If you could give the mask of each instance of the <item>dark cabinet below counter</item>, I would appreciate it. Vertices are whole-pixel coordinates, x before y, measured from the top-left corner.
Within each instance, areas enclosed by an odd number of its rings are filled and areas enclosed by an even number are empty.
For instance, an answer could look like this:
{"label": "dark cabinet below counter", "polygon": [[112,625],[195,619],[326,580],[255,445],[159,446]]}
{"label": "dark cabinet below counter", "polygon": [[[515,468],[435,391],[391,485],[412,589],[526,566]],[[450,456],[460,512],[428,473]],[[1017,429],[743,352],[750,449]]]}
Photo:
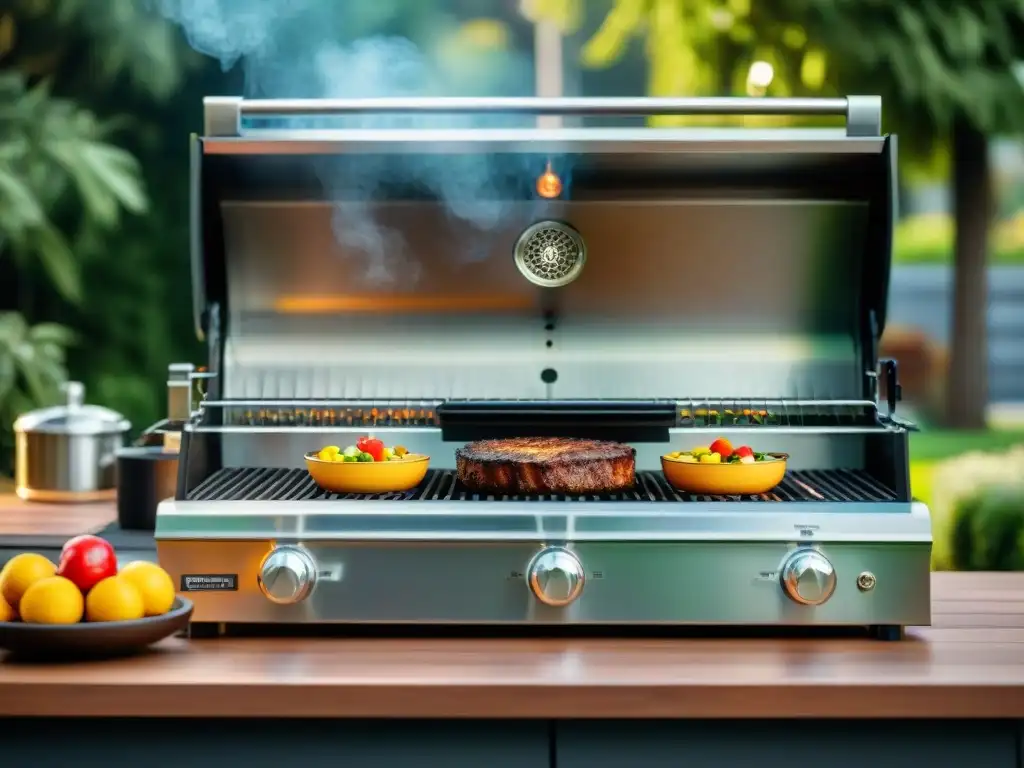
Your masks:
{"label": "dark cabinet below counter", "polygon": [[836,768],[902,768],[917,764],[933,768],[1021,768],[1021,723],[1014,721],[820,721],[795,719],[783,721],[575,721],[554,723],[534,721],[416,721],[304,720],[284,718],[273,720],[205,719],[0,719],[3,747],[1,765],[13,768],[60,768],[80,762],[83,748],[94,757],[101,752],[106,768],[169,767],[222,768],[226,765],[385,768],[718,768],[725,766],[784,768],[802,765]]}
{"label": "dark cabinet below counter", "polygon": [[99,758],[106,768],[224,768],[235,765],[265,768],[481,768],[550,768],[551,725],[538,722],[301,720],[289,719],[284,711],[282,719],[120,719],[16,720],[0,717],[0,766],[7,768],[65,768]]}
{"label": "dark cabinet below counter", "polygon": [[916,764],[933,768],[1024,768],[1021,758],[1022,723],[1014,721],[906,721],[806,720],[795,719],[782,721],[737,721],[579,722],[559,723],[555,729],[554,767],[561,768],[722,768],[726,766],[749,766],[759,768],[791,768],[795,765],[822,766],[829,768],[903,768]]}

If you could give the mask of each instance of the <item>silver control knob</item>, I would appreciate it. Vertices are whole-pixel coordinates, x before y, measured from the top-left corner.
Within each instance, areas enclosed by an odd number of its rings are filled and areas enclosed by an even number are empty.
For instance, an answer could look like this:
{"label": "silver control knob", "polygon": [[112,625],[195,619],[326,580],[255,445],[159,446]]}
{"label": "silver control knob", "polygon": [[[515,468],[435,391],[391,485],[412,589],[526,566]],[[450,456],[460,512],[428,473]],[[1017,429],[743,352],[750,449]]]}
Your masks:
{"label": "silver control knob", "polygon": [[562,607],[571,603],[581,595],[585,582],[585,573],[580,559],[573,553],[567,549],[559,547],[552,547],[543,550],[537,554],[529,564],[526,575],[528,586],[536,598],[543,604],[554,607]]}
{"label": "silver control knob", "polygon": [[795,550],[788,555],[782,566],[780,577],[782,587],[787,596],[800,605],[817,606],[823,604],[833,595],[837,581],[835,571],[829,559],[815,549],[805,548]]}
{"label": "silver control knob", "polygon": [[317,574],[315,561],[308,551],[303,548],[295,546],[282,546],[274,549],[264,558],[258,576],[258,585],[265,596],[271,601],[278,604],[295,604],[308,597],[315,584]]}

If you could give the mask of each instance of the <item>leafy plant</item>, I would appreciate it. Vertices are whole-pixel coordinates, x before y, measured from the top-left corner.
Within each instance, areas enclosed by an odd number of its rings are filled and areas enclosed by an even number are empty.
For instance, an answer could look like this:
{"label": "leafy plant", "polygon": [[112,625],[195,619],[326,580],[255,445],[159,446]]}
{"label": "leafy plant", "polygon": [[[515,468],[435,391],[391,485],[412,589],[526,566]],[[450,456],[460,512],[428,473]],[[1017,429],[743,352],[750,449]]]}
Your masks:
{"label": "leafy plant", "polygon": [[[19,414],[37,405],[53,401],[65,377],[65,349],[73,340],[72,332],[59,324],[45,323],[29,326],[20,314],[13,312],[0,313],[0,421],[9,426]],[[0,431],[0,456],[9,459],[13,437],[7,428]],[[0,470],[8,471],[10,467],[0,464]]]}
{"label": "leafy plant", "polygon": [[[200,58],[185,47],[178,30],[154,12],[153,3],[82,0],[9,0],[0,11],[0,274],[12,277],[0,281],[0,307],[9,308],[0,327],[0,474],[10,467],[11,423],[17,413],[49,402],[78,356],[77,375],[91,382],[112,380],[96,361],[108,345],[104,328],[124,318],[108,316],[109,294],[103,277],[149,267],[148,277],[160,284],[159,251],[180,247],[174,243],[164,244],[134,216],[148,211],[143,170],[136,157],[142,149],[165,155],[151,112],[153,102],[165,100],[178,91],[185,73]],[[125,388],[139,396],[138,382],[152,376],[111,353],[109,364],[129,380]],[[129,264],[123,256],[146,247],[157,252],[146,265]],[[135,304],[153,311],[152,295],[136,295]],[[82,330],[74,350],[68,324]],[[113,385],[98,388],[109,398]],[[112,116],[129,112],[131,120]],[[152,346],[152,337],[139,343]]]}
{"label": "leafy plant", "polygon": [[[19,72],[0,73],[0,261],[9,261],[4,268],[10,275],[29,270],[34,262],[39,263],[57,291],[67,302],[78,303],[83,299],[80,267],[75,255],[75,242],[96,229],[109,229],[118,224],[122,210],[140,214],[146,207],[146,198],[140,182],[138,164],[130,154],[108,142],[110,126],[68,100],[54,97],[45,81],[30,89]],[[10,312],[0,315],[0,455],[9,456],[9,427],[17,413],[48,401],[66,375],[64,349],[72,340],[70,332],[61,325],[45,323],[31,327],[20,313]],[[78,203],[79,215],[63,226],[57,220],[72,199]],[[31,308],[31,292],[27,290],[17,292],[19,309]]]}
{"label": "leafy plant", "polygon": [[68,301],[77,302],[82,299],[79,269],[73,251],[72,241],[54,221],[50,213],[73,190],[82,205],[83,226],[111,227],[117,224],[122,207],[137,214],[145,210],[147,201],[139,181],[138,164],[130,154],[107,142],[110,127],[98,121],[94,115],[67,100],[53,97],[46,82],[29,89],[20,73],[4,73],[0,75],[0,238],[0,256],[13,258],[16,267],[25,268],[29,259],[39,259],[55,287]]}

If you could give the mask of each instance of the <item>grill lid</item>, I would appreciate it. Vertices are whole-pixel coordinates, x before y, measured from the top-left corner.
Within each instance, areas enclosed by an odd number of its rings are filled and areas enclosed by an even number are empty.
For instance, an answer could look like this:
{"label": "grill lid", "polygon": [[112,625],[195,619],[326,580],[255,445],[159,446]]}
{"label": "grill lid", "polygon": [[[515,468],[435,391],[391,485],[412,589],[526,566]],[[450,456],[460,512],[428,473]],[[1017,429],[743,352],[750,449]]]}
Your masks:
{"label": "grill lid", "polygon": [[[642,399],[679,397],[861,399],[872,394],[867,377],[877,366],[877,340],[885,326],[894,195],[895,141],[881,135],[878,99],[744,99],[293,101],[206,100],[207,134],[193,145],[193,256],[196,317],[209,328],[223,398],[512,399]],[[485,128],[470,120],[438,120],[438,116],[472,113],[529,115],[746,114],[844,115],[847,129],[669,128],[582,126]],[[553,163],[566,182],[563,195],[538,200],[531,181]],[[396,113],[435,116],[420,128],[374,128],[365,116]],[[422,182],[418,168],[444,169],[443,183]],[[340,128],[303,127],[292,120],[312,117]],[[488,173],[493,184],[463,183],[463,174]],[[385,271],[391,282],[370,279]]]}

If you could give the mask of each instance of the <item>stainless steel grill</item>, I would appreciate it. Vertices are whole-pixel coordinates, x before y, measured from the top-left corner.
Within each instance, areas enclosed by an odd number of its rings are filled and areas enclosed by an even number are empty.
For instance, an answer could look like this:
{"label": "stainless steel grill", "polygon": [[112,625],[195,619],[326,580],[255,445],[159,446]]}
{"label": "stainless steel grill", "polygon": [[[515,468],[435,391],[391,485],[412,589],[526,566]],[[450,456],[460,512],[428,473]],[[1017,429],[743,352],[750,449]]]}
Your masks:
{"label": "stainless steel grill", "polygon": [[863,471],[838,470],[824,471],[799,471],[790,473],[772,493],[745,497],[704,496],[680,493],[672,488],[658,472],[639,472],[635,489],[624,493],[587,496],[555,494],[533,496],[487,495],[468,490],[460,484],[454,472],[446,470],[432,470],[418,487],[408,492],[381,494],[334,494],[320,489],[306,471],[300,469],[221,469],[194,489],[187,498],[192,501],[346,501],[475,502],[525,501],[546,504],[554,502],[619,501],[683,503],[688,502],[772,501],[895,502],[895,494]]}
{"label": "stainless steel grill", "polygon": [[[886,317],[895,199],[895,144],[881,132],[880,101],[872,96],[841,99],[589,99],[284,101],[206,100],[206,135],[192,142],[193,297],[197,329],[209,348],[207,391],[184,430],[177,494],[159,507],[156,536],[161,563],[194,594],[197,624],[406,623],[512,625],[724,624],[870,626],[882,637],[896,637],[903,625],[929,623],[929,511],[910,495],[907,424],[895,415],[899,394],[895,363],[877,359]],[[634,448],[636,485],[615,495],[490,496],[459,485],[454,451],[472,439],[551,436],[618,440]],[[695,496],[671,489],[661,471],[661,456],[718,439],[789,457],[785,479],[769,493],[749,497]],[[319,490],[305,469],[305,455],[328,445],[349,446],[368,434],[430,458],[430,470],[418,488],[401,493],[337,495]],[[846,129],[668,129],[575,125],[548,128],[489,120],[495,115],[830,114],[845,117]],[[376,128],[345,118],[368,113],[406,114],[405,127]],[[552,169],[572,184],[549,183]]]}

